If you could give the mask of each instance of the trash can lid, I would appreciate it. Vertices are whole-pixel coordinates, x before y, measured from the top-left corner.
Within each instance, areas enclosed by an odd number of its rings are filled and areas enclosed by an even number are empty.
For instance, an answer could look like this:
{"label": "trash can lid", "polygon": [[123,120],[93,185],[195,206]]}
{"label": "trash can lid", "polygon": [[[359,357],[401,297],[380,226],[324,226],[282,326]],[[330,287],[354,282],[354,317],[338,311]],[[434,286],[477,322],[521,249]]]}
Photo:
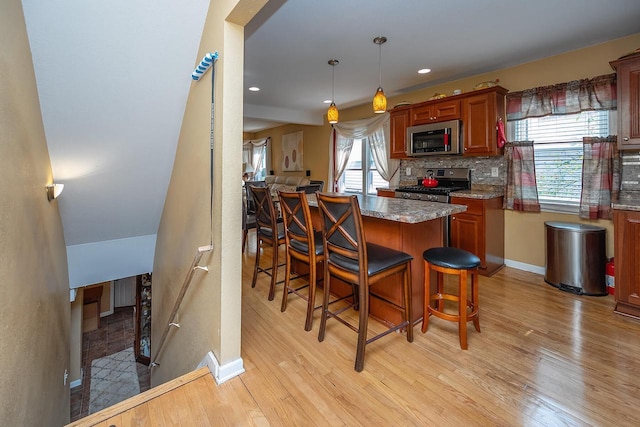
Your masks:
{"label": "trash can lid", "polygon": [[545,226],[574,231],[575,232],[594,232],[607,231],[604,227],[590,225],[586,224],[578,223],[560,222],[556,221],[546,221]]}

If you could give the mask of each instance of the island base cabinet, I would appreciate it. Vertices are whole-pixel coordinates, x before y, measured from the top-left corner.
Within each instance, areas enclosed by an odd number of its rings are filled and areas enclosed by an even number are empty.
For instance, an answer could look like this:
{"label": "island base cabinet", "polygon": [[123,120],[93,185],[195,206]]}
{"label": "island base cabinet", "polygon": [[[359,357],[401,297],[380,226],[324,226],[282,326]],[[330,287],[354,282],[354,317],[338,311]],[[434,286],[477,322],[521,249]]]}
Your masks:
{"label": "island base cabinet", "polygon": [[640,212],[614,210],[614,247],[615,265],[615,291],[616,305],[615,312],[640,319],[640,261],[640,217]]}
{"label": "island base cabinet", "polygon": [[[365,239],[369,242],[403,251],[413,256],[411,267],[412,320],[414,325],[422,321],[424,296],[424,261],[422,255],[426,249],[443,246],[444,218],[438,218],[433,220],[417,223],[406,223],[363,216]],[[372,291],[381,296],[385,299],[370,298],[370,316],[388,325],[396,325],[403,321],[402,312],[396,307],[402,305],[402,277],[399,273],[381,280],[372,286]],[[332,278],[331,289],[333,294],[340,297],[351,295],[351,285],[339,279]],[[309,268],[306,264],[294,262],[293,269],[298,274],[306,274]],[[319,229],[320,225],[319,213],[317,208],[312,207],[311,211],[314,228]],[[430,294],[436,292],[436,274],[432,270]],[[321,269],[318,273],[318,287],[323,287],[323,273]]]}
{"label": "island base cabinet", "polygon": [[479,274],[486,276],[491,276],[504,266],[504,212],[502,208],[502,197],[481,200],[458,197],[451,197],[451,204],[467,205],[467,211],[452,215],[450,224],[450,246],[465,250],[474,254],[480,258],[481,264],[479,268]]}

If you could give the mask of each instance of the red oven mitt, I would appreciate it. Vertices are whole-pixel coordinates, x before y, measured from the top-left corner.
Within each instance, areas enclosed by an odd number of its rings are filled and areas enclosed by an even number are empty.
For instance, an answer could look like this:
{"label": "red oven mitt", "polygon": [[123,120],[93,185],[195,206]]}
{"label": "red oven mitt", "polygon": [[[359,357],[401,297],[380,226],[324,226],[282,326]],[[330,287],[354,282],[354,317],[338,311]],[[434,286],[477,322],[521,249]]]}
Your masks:
{"label": "red oven mitt", "polygon": [[503,121],[500,119],[498,119],[496,127],[497,131],[497,144],[498,148],[502,148],[505,144],[506,143],[506,139],[504,125]]}

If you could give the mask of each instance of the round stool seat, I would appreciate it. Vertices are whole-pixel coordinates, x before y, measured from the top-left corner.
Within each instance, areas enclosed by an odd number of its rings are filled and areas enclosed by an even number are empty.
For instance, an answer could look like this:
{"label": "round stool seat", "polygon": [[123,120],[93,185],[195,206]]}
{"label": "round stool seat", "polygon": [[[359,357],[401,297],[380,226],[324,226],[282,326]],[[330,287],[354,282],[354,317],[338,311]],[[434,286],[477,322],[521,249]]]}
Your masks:
{"label": "round stool seat", "polygon": [[455,269],[466,270],[478,267],[480,264],[480,260],[476,255],[458,248],[448,247],[436,247],[424,251],[423,256],[424,260],[434,265],[441,267]]}

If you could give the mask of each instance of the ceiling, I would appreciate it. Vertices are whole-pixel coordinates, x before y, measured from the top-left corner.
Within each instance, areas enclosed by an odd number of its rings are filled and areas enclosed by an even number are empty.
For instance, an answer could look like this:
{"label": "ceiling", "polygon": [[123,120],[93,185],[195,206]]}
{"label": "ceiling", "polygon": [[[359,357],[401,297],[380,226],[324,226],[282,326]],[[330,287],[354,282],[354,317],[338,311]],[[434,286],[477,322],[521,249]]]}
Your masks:
{"label": "ceiling", "polygon": [[[23,0],[43,119],[55,181],[65,183],[65,190],[59,201],[66,243],[72,245],[156,234],[158,228],[191,79],[209,0],[190,0],[187,4],[173,0],[113,0],[107,1],[61,0],[51,1]],[[331,68],[326,62],[333,57],[341,62],[335,69],[335,101],[340,109],[369,102],[378,84],[378,48],[371,40],[383,34],[389,40],[382,48],[382,86],[389,97],[450,80],[515,65],[639,32],[640,2],[636,0],[543,0],[524,2],[509,0],[468,1],[380,0],[294,0],[271,0],[246,28],[245,63],[245,88],[258,85],[260,92],[244,91],[245,131],[255,131],[286,123],[321,124],[327,107],[322,101],[331,97]],[[425,67],[433,69],[430,74],[418,75],[415,70]]]}
{"label": "ceiling", "polygon": [[[331,98],[331,66],[326,62],[334,57],[340,61],[335,70],[335,102],[340,109],[370,102],[378,85],[378,46],[372,42],[375,36],[386,36],[388,40],[382,47],[382,86],[387,96],[393,96],[445,82],[528,62],[640,32],[640,1],[636,0],[545,0],[529,1],[495,0],[472,1],[466,0],[429,1],[421,0],[370,0],[328,1],[306,0],[286,1],[279,0],[270,9],[261,11],[246,30],[244,91],[245,131],[255,131],[287,123],[297,123],[321,125],[328,106],[322,102]],[[432,73],[420,75],[416,72],[421,68],[430,68]],[[259,92],[248,92],[249,85],[262,88]]]}

